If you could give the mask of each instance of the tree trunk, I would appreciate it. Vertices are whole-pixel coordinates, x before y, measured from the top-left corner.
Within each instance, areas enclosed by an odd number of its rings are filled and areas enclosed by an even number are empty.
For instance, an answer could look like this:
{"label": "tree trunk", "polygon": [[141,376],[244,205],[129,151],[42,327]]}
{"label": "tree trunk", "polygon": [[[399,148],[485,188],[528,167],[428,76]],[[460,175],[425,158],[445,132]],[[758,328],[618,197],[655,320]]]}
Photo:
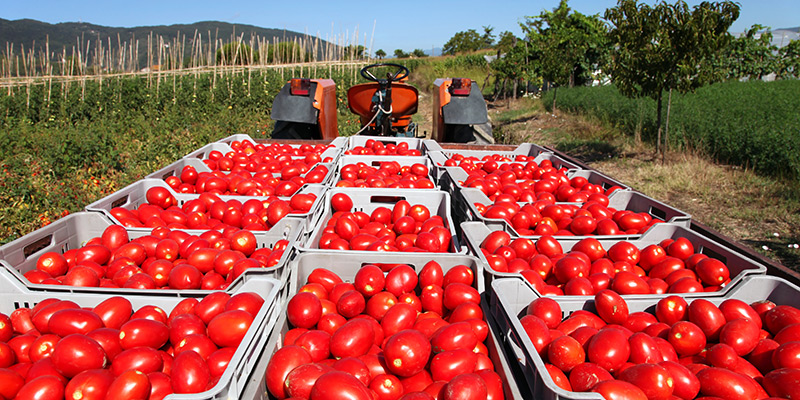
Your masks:
{"label": "tree trunk", "polygon": [[557,95],[557,91],[558,87],[556,87],[552,90],[554,90],[554,94],[552,108],[552,114],[555,114],[556,108]]}
{"label": "tree trunk", "polygon": [[515,101],[517,97],[518,83],[518,79],[514,79],[513,88],[513,99],[515,99]]}
{"label": "tree trunk", "polygon": [[659,91],[657,99],[657,122],[656,120],[657,126],[657,153],[660,153],[661,149],[661,143],[662,127],[661,123],[662,119],[662,97],[663,91]]}
{"label": "tree trunk", "polygon": [[662,154],[662,164],[665,160],[665,154],[668,148],[669,126],[671,106],[671,101],[672,89],[669,89],[668,100],[666,119],[665,130],[664,148]]}

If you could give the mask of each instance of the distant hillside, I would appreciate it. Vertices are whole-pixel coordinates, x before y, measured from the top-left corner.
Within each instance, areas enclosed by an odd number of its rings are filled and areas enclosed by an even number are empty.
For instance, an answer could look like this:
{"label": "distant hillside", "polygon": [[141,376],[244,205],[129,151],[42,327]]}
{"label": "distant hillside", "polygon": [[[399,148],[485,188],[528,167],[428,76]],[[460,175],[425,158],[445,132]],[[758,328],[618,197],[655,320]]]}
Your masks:
{"label": "distant hillside", "polygon": [[[162,25],[126,28],[122,27],[109,27],[87,23],[70,22],[54,24],[28,19],[8,20],[0,18],[0,52],[6,53],[6,42],[14,45],[14,52],[18,54],[22,46],[28,51],[32,46],[43,50],[45,42],[49,41],[50,51],[60,53],[65,46],[68,53],[81,42],[85,45],[88,40],[93,43],[100,38],[106,45],[110,41],[113,48],[117,47],[118,41],[132,43],[135,39],[140,41],[140,59],[147,56],[145,48],[148,36],[152,33],[155,37],[162,36],[167,44],[175,39],[178,33],[186,37],[187,49],[191,49],[191,42],[196,32],[201,35],[204,44],[209,42],[209,34],[212,41],[217,38],[229,43],[234,34],[238,37],[243,34],[245,43],[254,35],[271,42],[276,36],[279,41],[292,41],[296,38],[304,38],[304,34],[292,31],[257,27],[252,25],[234,24],[217,21],[204,21],[191,24]],[[325,42],[321,41],[320,45],[324,46]]]}

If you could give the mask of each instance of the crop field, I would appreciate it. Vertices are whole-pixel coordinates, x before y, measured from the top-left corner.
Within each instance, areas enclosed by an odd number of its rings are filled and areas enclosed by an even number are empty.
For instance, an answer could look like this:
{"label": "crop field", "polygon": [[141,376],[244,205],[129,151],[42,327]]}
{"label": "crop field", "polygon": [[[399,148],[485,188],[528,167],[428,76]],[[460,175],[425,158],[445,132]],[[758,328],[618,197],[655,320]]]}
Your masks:
{"label": "crop field", "polygon": [[[720,162],[754,170],[760,174],[793,180],[800,179],[800,116],[797,112],[800,107],[800,80],[780,80],[773,82],[752,81],[748,82],[723,82],[701,88],[695,93],[673,96],[670,124],[670,148],[697,152],[710,156]],[[645,141],[655,142],[656,126],[656,110],[655,101],[649,98],[629,99],[623,96],[612,86],[584,87],[559,90],[557,108],[589,115],[616,126],[632,136],[638,129]],[[552,104],[552,95],[545,95],[544,104]]]}

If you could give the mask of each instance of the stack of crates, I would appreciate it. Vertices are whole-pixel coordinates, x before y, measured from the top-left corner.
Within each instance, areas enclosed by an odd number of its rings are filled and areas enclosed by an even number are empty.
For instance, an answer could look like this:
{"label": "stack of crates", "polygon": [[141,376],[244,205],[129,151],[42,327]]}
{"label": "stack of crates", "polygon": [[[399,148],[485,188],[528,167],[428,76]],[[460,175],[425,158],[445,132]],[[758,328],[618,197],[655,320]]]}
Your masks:
{"label": "stack of crates", "polygon": [[[545,296],[555,299],[567,316],[575,310],[593,310],[593,295],[564,295],[564,285],[552,280],[552,272],[539,270],[538,282],[515,263],[497,258],[517,253],[494,254],[483,248],[488,237],[500,236],[536,247],[537,242],[556,243],[565,255],[594,239],[604,252],[624,241],[641,250],[680,239],[690,242],[695,252],[724,262],[731,278],[715,291],[680,294],[687,299],[702,298],[717,304],[725,299],[772,300],[779,304],[796,304],[797,286],[766,275],[766,266],[737,250],[734,244],[716,241],[692,229],[690,214],[651,198],[606,175],[533,144],[524,144],[508,151],[447,149],[433,141],[410,138],[362,137],[338,138],[327,146],[259,143],[247,135],[234,135],[205,146],[133,184],[87,206],[84,212],[73,214],[0,247],[0,312],[8,314],[20,307],[32,307],[49,296],[73,301],[82,307],[92,307],[113,296],[125,296],[136,307],[155,305],[169,313],[187,298],[201,300],[216,290],[192,289],[149,289],[63,286],[44,278],[36,269],[41,256],[52,252],[72,257],[103,241],[105,231],[123,229],[130,240],[143,245],[149,259],[162,238],[196,238],[220,245],[220,251],[240,245],[229,240],[243,222],[212,205],[220,202],[227,208],[249,205],[266,210],[275,202],[290,204],[296,194],[312,200],[308,211],[287,214],[259,230],[250,229],[261,257],[253,262],[263,268],[249,268],[220,285],[230,295],[247,292],[257,293],[266,300],[217,384],[202,393],[170,396],[175,399],[268,399],[265,372],[273,353],[282,346],[291,327],[285,312],[288,300],[301,291],[312,271],[323,267],[350,283],[364,265],[408,265],[417,272],[433,260],[445,271],[466,266],[473,276],[472,288],[480,294],[483,318],[490,330],[485,344],[496,372],[502,377],[505,398],[588,399],[600,396],[566,391],[555,385],[520,322],[530,301]],[[510,218],[483,216],[505,188],[490,189],[475,180],[495,171],[521,170],[541,165],[551,165],[547,177],[559,183],[586,182],[607,195],[609,209],[648,216],[661,221],[640,231],[574,235],[565,234],[562,227],[551,236],[514,224]],[[354,203],[350,211],[368,216],[381,207],[392,210],[399,201],[426,207],[447,229],[451,240],[438,252],[335,250],[322,245],[340,213],[332,206],[332,198],[344,195]],[[355,166],[378,168],[385,162],[404,168],[424,166],[428,173],[425,185],[410,187],[370,187],[362,178],[357,187],[341,175]],[[180,181],[188,169],[205,178],[233,178],[238,184],[226,193],[196,193],[201,184]],[[187,216],[182,218],[177,212],[154,219],[147,205],[149,190],[166,193]],[[243,193],[236,192],[243,178],[258,175],[265,182],[277,185],[284,179],[296,193],[276,195],[272,190]],[[520,201],[509,207],[517,210],[544,199],[588,216],[590,202],[585,198],[557,202],[554,195]],[[648,310],[668,293],[625,296],[632,311]],[[319,160],[298,176],[280,170],[300,160]],[[533,188],[540,179],[505,177],[504,182]],[[318,182],[306,183],[302,176],[317,167],[325,169]],[[564,256],[551,254],[550,267]],[[193,245],[179,253],[185,258]],[[258,216],[268,221],[268,211]],[[188,228],[190,216],[196,229]]]}

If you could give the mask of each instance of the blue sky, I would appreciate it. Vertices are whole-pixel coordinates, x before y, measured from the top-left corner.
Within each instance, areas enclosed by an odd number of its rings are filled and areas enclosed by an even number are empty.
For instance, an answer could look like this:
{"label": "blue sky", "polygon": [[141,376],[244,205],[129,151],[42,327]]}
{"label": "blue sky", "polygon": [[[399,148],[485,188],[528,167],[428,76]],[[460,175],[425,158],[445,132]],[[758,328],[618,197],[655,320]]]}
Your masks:
{"label": "blue sky", "polygon": [[[456,32],[474,28],[481,33],[483,25],[492,25],[497,33],[507,30],[522,35],[518,24],[527,15],[536,15],[544,9],[552,9],[558,5],[558,0],[519,1],[485,1],[469,0],[427,1],[411,0],[390,2],[317,0],[297,1],[174,1],[140,0],[136,1],[52,0],[10,1],[1,8],[0,17],[11,20],[29,18],[51,23],[80,21],[101,25],[123,27],[176,24],[212,20],[305,32],[325,38],[349,38],[351,44],[354,34],[358,30],[358,42],[374,50],[381,48],[390,54],[397,48],[405,50],[439,48]],[[740,32],[757,22],[775,29],[800,26],[800,0],[741,0],[741,14],[731,31]],[[616,0],[570,0],[569,5],[575,10],[585,14],[603,13],[605,9],[616,4]],[[386,11],[386,3],[391,3],[394,14]],[[689,0],[691,6],[701,1]]]}

